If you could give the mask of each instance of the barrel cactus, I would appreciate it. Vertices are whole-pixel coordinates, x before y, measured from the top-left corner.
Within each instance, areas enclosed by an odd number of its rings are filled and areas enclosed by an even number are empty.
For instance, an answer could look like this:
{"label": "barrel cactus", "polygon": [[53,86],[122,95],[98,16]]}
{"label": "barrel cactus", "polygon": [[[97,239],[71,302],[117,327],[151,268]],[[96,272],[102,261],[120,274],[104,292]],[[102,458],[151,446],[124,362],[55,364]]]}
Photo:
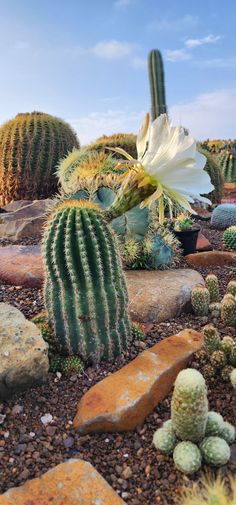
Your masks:
{"label": "barrel cactus", "polygon": [[236,225],[236,204],[230,203],[226,203],[218,205],[214,210],[213,210],[211,218],[211,226],[217,229],[225,229],[231,226]]}
{"label": "barrel cactus", "polygon": [[217,155],[217,160],[221,168],[222,173],[224,180],[224,182],[235,183],[236,183],[236,153],[235,149],[226,149]]}
{"label": "barrel cactus", "polygon": [[211,465],[216,467],[225,465],[229,461],[230,457],[230,447],[224,439],[217,436],[209,436],[211,437],[206,437],[203,441],[200,446],[202,455],[205,462]]}
{"label": "barrel cactus", "polygon": [[43,242],[43,253],[45,268],[45,304],[48,314],[50,323],[54,329],[56,345],[59,353],[66,355],[78,355],[87,361],[97,362],[110,359],[118,355],[126,348],[128,340],[131,336],[131,331],[127,308],[127,292],[124,275],[122,271],[120,258],[118,253],[116,240],[112,231],[102,215],[98,205],[92,202],[75,200],[66,200],[54,208],[48,220]]}
{"label": "barrel cactus", "polygon": [[224,243],[227,247],[235,250],[236,248],[236,225],[232,225],[234,226],[231,226],[224,231],[223,238]]}
{"label": "barrel cactus", "polygon": [[148,71],[150,88],[151,100],[151,113],[153,122],[159,115],[167,112],[166,100],[165,95],[164,69],[162,56],[159,50],[153,49],[148,56]]}
{"label": "barrel cactus", "polygon": [[202,458],[201,453],[197,445],[189,441],[184,441],[177,444],[174,450],[173,458],[176,468],[186,475],[190,475],[194,473],[199,470],[201,466]]}
{"label": "barrel cactus", "polygon": [[79,147],[79,142],[75,134],[69,125],[62,120],[45,113],[37,112],[31,113],[20,113],[13,119],[2,125],[0,129],[0,202],[2,206],[13,200],[22,199],[33,199],[50,197],[57,190],[57,180],[54,174],[58,160],[74,147]]}
{"label": "barrel cactus", "polygon": [[178,438],[194,442],[200,441],[204,437],[208,415],[208,406],[206,386],[204,378],[197,370],[191,369],[185,369],[178,374],[175,384],[171,407],[171,416],[174,431]]}
{"label": "barrel cactus", "polygon": [[[94,142],[85,147],[90,150],[100,151],[104,151],[108,152],[107,148],[111,148],[116,147],[123,149],[129,153],[133,158],[137,158],[136,140],[136,136],[132,133],[118,133],[108,136],[104,135],[100,137]],[[122,159],[122,155],[114,153],[114,159]]]}

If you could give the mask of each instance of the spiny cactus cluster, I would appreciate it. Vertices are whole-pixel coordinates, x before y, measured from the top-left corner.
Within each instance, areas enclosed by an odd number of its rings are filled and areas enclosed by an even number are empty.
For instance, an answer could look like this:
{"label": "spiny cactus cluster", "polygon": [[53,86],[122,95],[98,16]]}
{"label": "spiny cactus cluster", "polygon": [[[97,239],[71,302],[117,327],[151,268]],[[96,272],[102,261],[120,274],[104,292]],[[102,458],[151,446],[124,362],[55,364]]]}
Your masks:
{"label": "spiny cactus cluster", "polygon": [[229,381],[232,372],[236,364],[236,340],[229,336],[225,336],[221,339],[219,332],[211,323],[202,328],[204,343],[203,348],[195,354],[196,363],[201,366],[202,373],[207,379],[212,380],[216,379],[217,377],[221,377],[225,381]]}
{"label": "spiny cactus cluster", "polygon": [[57,181],[55,175],[55,168],[59,160],[63,156],[74,147],[79,147],[79,142],[76,135],[68,124],[61,120],[48,114],[37,112],[19,114],[13,119],[2,125],[0,131],[0,205],[4,205],[15,199],[33,199],[50,197],[57,190]]}
{"label": "spiny cactus cluster", "polygon": [[[100,137],[94,142],[86,147],[86,149],[93,150],[100,152],[100,151],[104,151],[108,152],[107,147],[109,148],[118,147],[125,150],[129,154],[135,159],[137,159],[136,139],[136,135],[132,133],[118,133],[108,136],[104,135]],[[118,155],[117,153],[114,153],[114,159],[122,159],[122,155]]]}
{"label": "spiny cactus cluster", "polygon": [[231,249],[236,249],[236,225],[232,226],[230,226],[230,227],[226,229],[223,235],[223,241],[225,245],[226,246]]}
{"label": "spiny cactus cluster", "polygon": [[216,275],[210,274],[205,278],[205,286],[202,285],[194,287],[191,294],[191,303],[194,314],[198,316],[204,316],[211,315],[214,321],[221,316],[221,320],[225,326],[236,327],[236,282],[234,279],[228,283],[226,293],[220,302],[219,285]]}
{"label": "spiny cactus cluster", "polygon": [[131,337],[130,323],[127,309],[128,295],[124,275],[122,271],[118,248],[114,234],[104,218],[97,204],[92,202],[75,200],[65,200],[53,209],[48,221],[43,240],[43,256],[45,268],[45,304],[48,314],[49,322],[53,329],[55,345],[59,354],[66,355],[77,355],[86,361],[93,362],[110,359],[118,355],[126,349],[128,341]]}
{"label": "spiny cactus cluster", "polygon": [[219,205],[213,210],[211,218],[211,226],[214,228],[223,230],[231,226],[236,225],[236,204],[230,203],[224,203]]}
{"label": "spiny cactus cluster", "polygon": [[229,461],[230,455],[230,449],[229,444],[233,443],[235,439],[235,427],[229,423],[224,421],[221,415],[213,411],[208,411],[207,391],[205,381],[201,373],[193,369],[185,369],[180,372],[176,378],[174,390],[171,403],[171,419],[155,432],[153,438],[153,443],[156,448],[162,452],[168,454],[173,454],[173,458],[176,468],[187,475],[191,475],[200,469],[203,462],[212,466],[217,467],[223,466]]}

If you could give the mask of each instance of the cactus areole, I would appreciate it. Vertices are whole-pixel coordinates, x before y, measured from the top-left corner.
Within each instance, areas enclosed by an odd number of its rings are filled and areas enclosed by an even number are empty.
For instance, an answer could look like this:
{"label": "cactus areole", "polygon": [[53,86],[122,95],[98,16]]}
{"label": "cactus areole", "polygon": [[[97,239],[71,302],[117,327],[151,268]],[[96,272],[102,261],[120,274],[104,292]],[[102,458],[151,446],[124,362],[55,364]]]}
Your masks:
{"label": "cactus areole", "polygon": [[65,200],[53,210],[48,222],[43,241],[43,252],[45,268],[45,303],[49,318],[55,333],[55,342],[60,353],[66,355],[80,355],[85,361],[96,362],[113,358],[126,349],[128,339],[131,333],[127,307],[128,296],[120,259],[114,234],[102,215],[98,205],[92,202],[75,200]]}

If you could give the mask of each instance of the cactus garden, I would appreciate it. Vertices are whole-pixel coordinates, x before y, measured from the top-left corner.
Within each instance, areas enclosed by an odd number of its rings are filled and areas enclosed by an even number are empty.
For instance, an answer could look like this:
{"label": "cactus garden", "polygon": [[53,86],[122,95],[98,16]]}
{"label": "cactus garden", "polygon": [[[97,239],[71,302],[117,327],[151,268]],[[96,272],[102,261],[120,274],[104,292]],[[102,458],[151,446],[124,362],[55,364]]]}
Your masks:
{"label": "cactus garden", "polygon": [[[4,90],[0,118],[0,505],[235,505],[236,443],[236,197],[236,141],[223,123],[229,112],[221,111],[222,130],[210,128],[204,115],[198,131],[198,109],[201,103],[209,112],[210,94],[204,96],[200,83],[205,81],[208,66],[226,68],[226,62],[219,57],[203,62],[204,73],[193,54],[208,45],[221,44],[224,37],[211,35],[196,39],[197,16],[155,19],[153,2],[153,21],[145,27],[160,34],[169,31],[184,48],[174,50],[148,43],[145,48],[139,43],[118,42],[115,36],[97,43],[81,45],[77,35],[82,19],[77,20],[73,47],[68,44],[74,28],[72,12],[58,6],[56,22],[47,26],[47,8],[45,12],[45,26],[54,27],[47,45],[32,50],[34,61],[26,57],[28,42],[21,37],[9,50],[9,60],[14,59],[14,71]],[[130,8],[139,11],[141,2],[116,0],[111,14],[102,4],[84,16],[91,21],[88,31],[96,38],[96,28],[106,17],[106,31],[117,26],[127,33],[126,14]],[[118,105],[121,95],[125,105],[130,83],[134,83],[133,100],[141,103],[140,111],[132,115]],[[191,88],[193,69],[199,67],[199,93],[190,108],[184,93]],[[61,19],[70,26],[71,34],[60,44],[59,27]],[[170,66],[176,63],[182,65],[181,82]],[[12,86],[22,94],[20,103],[13,99]],[[96,104],[97,110],[108,104],[105,116],[92,111]],[[192,38],[187,38],[184,27],[187,22]],[[57,51],[51,43],[56,33],[58,42]],[[41,90],[38,84],[39,76],[46,78]],[[184,68],[192,63],[192,69],[186,76]],[[42,54],[45,66],[39,74]],[[126,57],[127,69],[119,66]],[[92,22],[96,11],[96,27]],[[215,92],[220,105],[220,93]]]}

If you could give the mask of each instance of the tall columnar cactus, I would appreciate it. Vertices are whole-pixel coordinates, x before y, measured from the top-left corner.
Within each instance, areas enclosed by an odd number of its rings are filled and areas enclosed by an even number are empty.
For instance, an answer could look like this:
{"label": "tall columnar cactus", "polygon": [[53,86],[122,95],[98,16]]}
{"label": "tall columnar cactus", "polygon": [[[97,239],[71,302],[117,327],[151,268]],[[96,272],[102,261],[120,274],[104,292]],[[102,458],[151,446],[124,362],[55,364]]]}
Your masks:
{"label": "tall columnar cactus", "polygon": [[223,196],[223,187],[224,181],[220,165],[217,159],[216,159],[207,151],[198,146],[198,151],[206,157],[206,163],[204,169],[208,174],[210,176],[211,182],[214,187],[214,189],[210,194],[206,195],[211,201],[212,203],[217,204],[215,203],[220,203]]}
{"label": "tall columnar cactus", "polygon": [[175,386],[171,406],[171,417],[173,425],[173,429],[178,438],[182,440],[187,440],[193,442],[199,442],[204,436],[207,422],[208,412],[208,406],[206,385],[203,377],[197,370],[191,369],[185,369],[179,373],[175,382]]}
{"label": "tall columnar cactus", "polygon": [[148,56],[148,70],[150,87],[151,99],[151,113],[153,122],[159,115],[167,112],[166,100],[165,93],[164,68],[162,56],[159,50],[152,49]]}
{"label": "tall columnar cactus", "polygon": [[224,180],[224,182],[235,183],[236,181],[236,152],[234,148],[233,149],[223,150],[217,157],[218,162],[221,168],[222,173]]}
{"label": "tall columnar cactus", "polygon": [[65,200],[53,210],[48,222],[43,241],[43,252],[45,268],[45,303],[50,322],[54,329],[57,348],[59,352],[66,355],[77,354],[85,360],[97,362],[110,359],[118,355],[126,348],[131,332],[127,308],[128,296],[120,259],[114,234],[102,215],[98,205],[93,202],[74,200]]}
{"label": "tall columnar cactus", "polygon": [[63,156],[74,147],[79,147],[79,143],[76,135],[68,124],[62,120],[45,113],[36,112],[19,114],[13,119],[5,123],[0,129],[0,205],[4,205],[14,199],[28,199],[45,198],[50,196],[57,190],[57,180],[54,174],[56,165],[61,157]]}

